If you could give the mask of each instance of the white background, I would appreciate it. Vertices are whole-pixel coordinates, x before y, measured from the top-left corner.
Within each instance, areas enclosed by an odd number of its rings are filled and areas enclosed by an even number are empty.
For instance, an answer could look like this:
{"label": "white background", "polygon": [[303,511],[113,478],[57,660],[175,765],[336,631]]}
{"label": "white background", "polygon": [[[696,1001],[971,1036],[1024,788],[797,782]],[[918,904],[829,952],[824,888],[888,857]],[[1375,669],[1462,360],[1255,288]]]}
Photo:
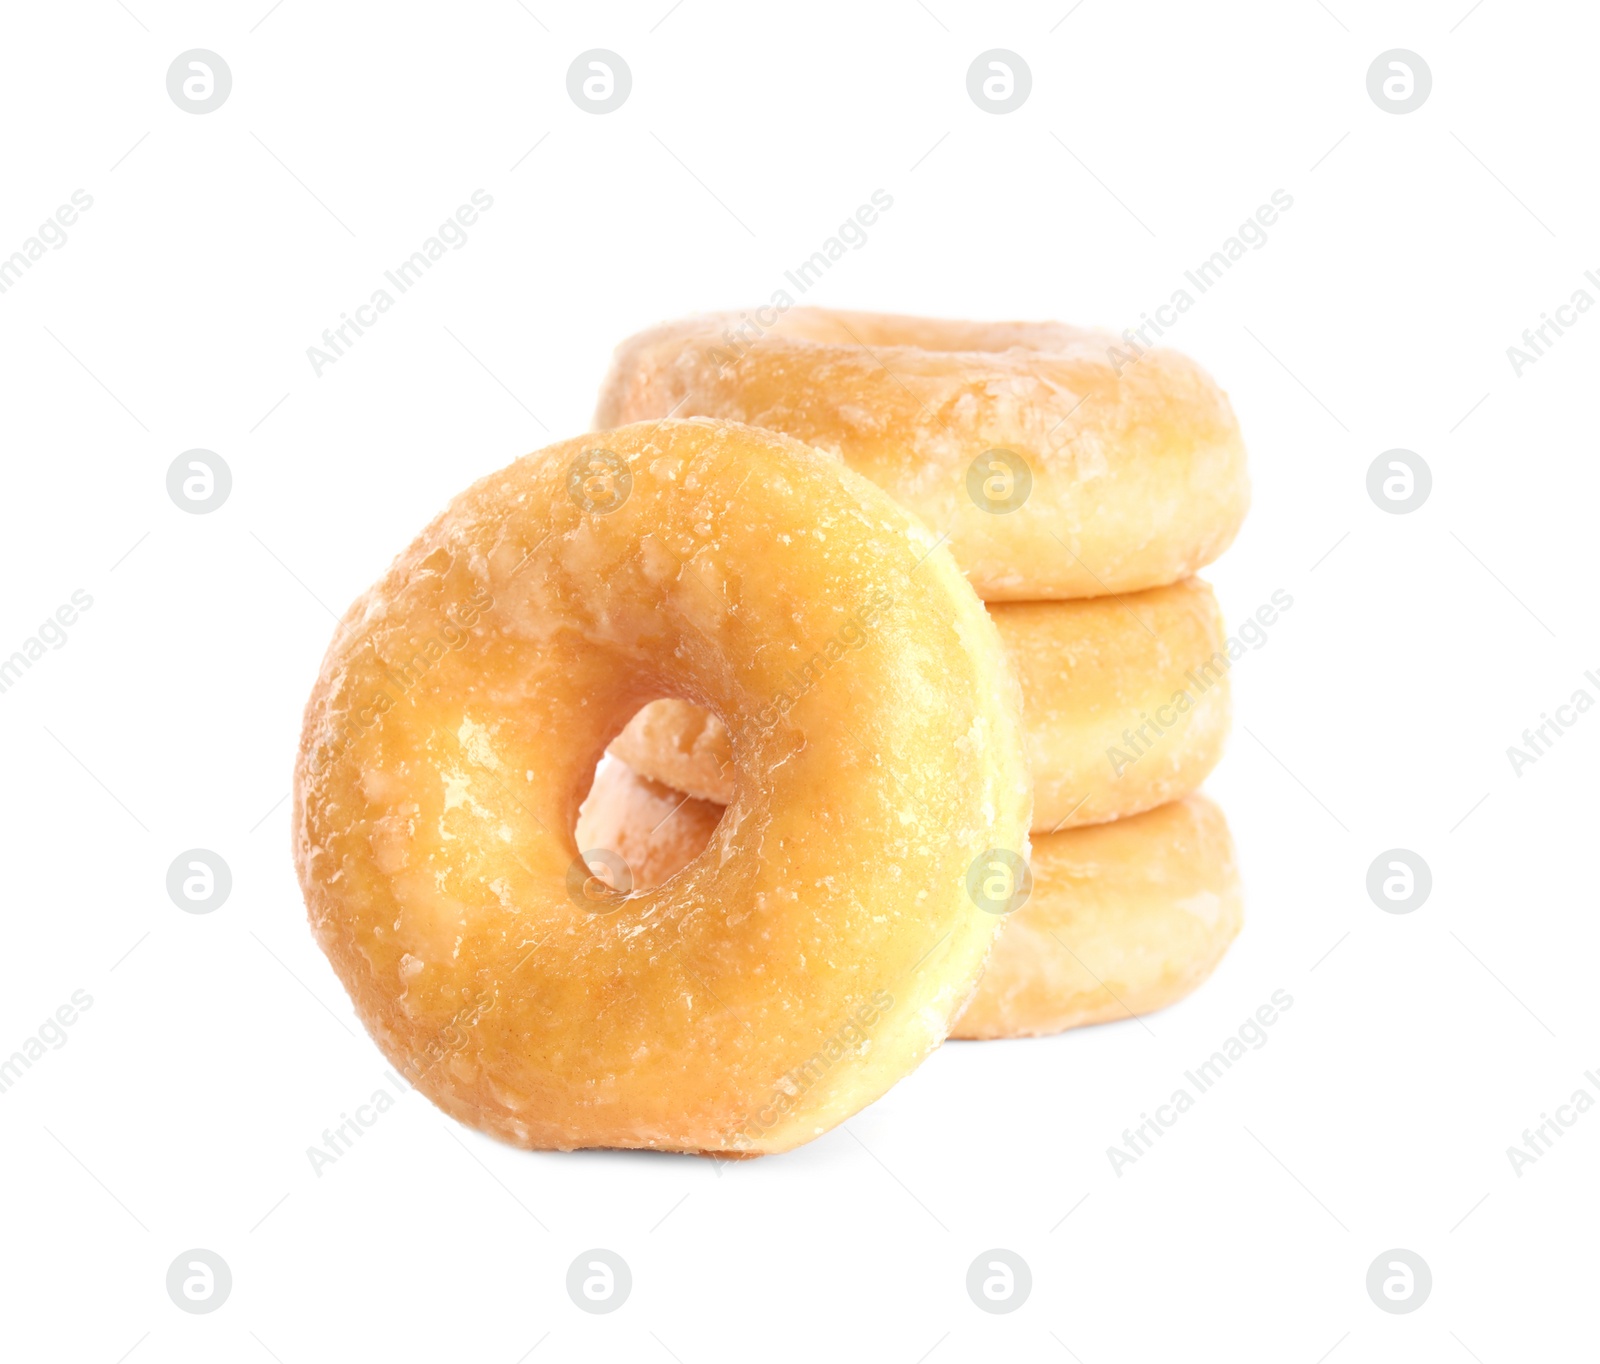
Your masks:
{"label": "white background", "polygon": [[[1505,749],[1596,670],[1593,381],[1600,315],[1589,314],[1517,378],[1505,350],[1600,267],[1593,165],[1595,17],[1585,6],[1284,0],[1251,5],[878,3],[334,5],[94,3],[7,6],[0,75],[6,144],[0,254],[15,250],[79,187],[95,204],[0,301],[5,480],[0,653],[8,654],[78,588],[95,604],[0,701],[8,880],[0,1055],[82,989],[95,1003],[0,1102],[5,1355],[74,1360],[885,1360],[1521,1360],[1567,1358],[1593,1337],[1596,1113],[1517,1177],[1505,1151],[1600,1066],[1593,790],[1600,712],[1517,777]],[[639,1154],[529,1154],[488,1142],[409,1093],[336,1165],[314,1175],[305,1149],[388,1080],[307,929],[288,853],[286,794],[302,705],[338,614],[458,489],[523,452],[584,430],[612,344],[646,324],[700,309],[751,306],[880,187],[895,205],[807,301],[937,315],[1134,324],[1279,188],[1295,205],[1170,335],[1228,388],[1250,445],[1256,502],[1239,542],[1208,574],[1234,622],[1285,588],[1296,604],[1234,671],[1238,729],[1209,789],[1230,815],[1249,891],[1246,931],[1206,988],[1165,1014],[1040,1041],[949,1045],[872,1109],[797,1153],[738,1164]],[[449,257],[319,378],[304,353],[479,187],[495,202]],[[1105,1151],[1278,988],[1294,1007],[1137,1165],[1114,1175]],[[633,1296],[612,1316],[579,1313],[563,1286],[570,1261],[597,1245],[629,1261]],[[232,897],[209,917],[178,913],[163,884],[174,856],[211,847],[232,867]],[[1435,888],[1418,913],[1380,914],[1364,891],[1370,861],[1398,845],[1428,860]],[[966,1267],[991,1246],[1023,1255],[1035,1286],[1019,1312],[986,1316],[966,1296]],[[191,1246],[221,1254],[235,1286],[214,1315],[179,1313],[163,1286],[168,1263]],[[235,482],[219,512],[187,516],[165,493],[167,465],[193,446],[220,452]],[[1388,516],[1367,497],[1366,468],[1391,446],[1420,452],[1435,482],[1419,512]],[[1398,1246],[1432,1266],[1432,1297],[1411,1316],[1380,1313],[1364,1289],[1368,1264]],[[595,117],[567,97],[567,65],[593,46],[622,53],[634,76],[626,105]],[[1435,83],[1422,109],[1395,117],[1367,97],[1367,66],[1395,46],[1422,53]],[[164,86],[174,56],[200,46],[226,57],[234,90],[214,114],[180,112]],[[1034,75],[1028,103],[995,117],[967,97],[967,66],[993,46],[1022,53]]]}

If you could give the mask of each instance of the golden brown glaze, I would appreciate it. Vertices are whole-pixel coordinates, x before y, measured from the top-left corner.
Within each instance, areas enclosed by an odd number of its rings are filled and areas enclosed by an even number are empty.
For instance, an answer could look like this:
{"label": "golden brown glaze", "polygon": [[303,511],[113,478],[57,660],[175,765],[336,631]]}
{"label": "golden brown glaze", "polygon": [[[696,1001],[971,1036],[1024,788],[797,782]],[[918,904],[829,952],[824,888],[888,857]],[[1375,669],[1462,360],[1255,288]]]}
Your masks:
{"label": "golden brown glaze", "polygon": [[1037,837],[1030,861],[1034,884],[1029,901],[1011,915],[974,997],[951,1031],[952,1038],[990,1039],[1051,1034],[1080,1026],[1152,1013],[1188,995],[1212,973],[1243,925],[1243,896],[1231,837],[1221,810],[1204,796],[1192,795],[1128,819]]}
{"label": "golden brown glaze", "polygon": [[1217,557],[1232,542],[1249,504],[1249,484],[1239,427],[1225,395],[1196,363],[1172,350],[1143,350],[1111,335],[1052,323],[976,323],[803,308],[709,315],[664,324],[622,342],[602,390],[595,418],[597,429],[669,414],[724,417],[778,430],[836,454],[942,533],[981,598],[994,601],[1092,597],[1181,581]]}
{"label": "golden brown glaze", "polygon": [[[926,529],[865,479],[792,439],[728,422],[657,421],[553,446],[487,477],[456,499],[346,614],[308,702],[295,780],[294,855],[313,930],[379,1047],[445,1112],[512,1143],[535,1148],[602,1146],[737,1152],[780,1152],[819,1135],[879,1096],[937,1046],[973,988],[1000,924],[967,896],[967,868],[989,846],[1026,849],[1029,797],[1015,683],[983,606]],[[741,777],[703,856],[667,885],[618,896],[582,863],[570,831],[604,744],[646,699],[680,694],[720,715],[734,737]]]}

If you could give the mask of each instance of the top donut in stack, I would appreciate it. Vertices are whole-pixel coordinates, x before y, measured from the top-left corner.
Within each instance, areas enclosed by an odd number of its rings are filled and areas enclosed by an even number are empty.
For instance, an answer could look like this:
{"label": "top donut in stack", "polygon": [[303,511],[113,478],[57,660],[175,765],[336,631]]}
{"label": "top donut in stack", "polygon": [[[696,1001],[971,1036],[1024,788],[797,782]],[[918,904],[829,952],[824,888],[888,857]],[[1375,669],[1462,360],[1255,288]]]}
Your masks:
{"label": "top donut in stack", "polygon": [[[1041,834],[1139,813],[1195,791],[1220,757],[1229,722],[1227,641],[1211,588],[1191,576],[1230,545],[1249,506],[1243,439],[1227,397],[1197,363],[1171,350],[1136,351],[1112,335],[1053,323],[975,323],[814,309],[697,316],[642,332],[619,345],[596,411],[598,429],[665,416],[713,416],[781,431],[838,456],[924,519],[989,606],[1022,685],[1035,789],[1033,830]],[[611,750],[643,774],[707,800],[727,803],[733,783],[732,746],[720,721],[682,702],[662,701],[642,711]]]}
{"label": "top donut in stack", "polygon": [[1225,395],[1196,363],[1175,351],[1148,350],[1138,355],[1114,336],[1053,323],[974,323],[794,308],[765,329],[747,314],[717,314],[670,323],[639,334],[620,345],[599,402],[595,424],[602,429],[666,415],[722,417],[783,432],[838,455],[948,538],[949,549],[985,601],[1076,599],[1134,592],[1182,581],[1219,556],[1234,539],[1248,507],[1249,488],[1239,427]]}

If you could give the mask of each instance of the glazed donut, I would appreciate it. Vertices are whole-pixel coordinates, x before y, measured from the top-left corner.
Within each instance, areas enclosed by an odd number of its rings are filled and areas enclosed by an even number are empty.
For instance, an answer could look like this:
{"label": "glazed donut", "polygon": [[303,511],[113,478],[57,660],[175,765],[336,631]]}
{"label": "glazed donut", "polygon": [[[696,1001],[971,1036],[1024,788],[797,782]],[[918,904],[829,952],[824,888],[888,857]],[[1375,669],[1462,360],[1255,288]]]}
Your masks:
{"label": "glazed donut", "polygon": [[[1193,579],[1129,596],[1068,601],[991,604],[988,608],[1021,684],[1034,802],[1033,831],[1043,833],[1124,817],[1174,800],[1198,788],[1221,756],[1230,721],[1228,672],[1231,662],[1220,610],[1209,584]],[[609,749],[637,772],[708,802],[730,802],[736,773],[727,729],[710,712],[678,699],[662,699],[640,710]]]}
{"label": "glazed donut", "polygon": [[1129,818],[1037,838],[1029,861],[1034,884],[1028,902],[1011,914],[974,997],[952,1028],[952,1038],[987,1039],[1048,1035],[1081,1026],[1148,1014],[1184,998],[1210,975],[1238,933],[1243,921],[1243,897],[1231,837],[1221,810],[1203,795],[1195,794]]}
{"label": "glazed donut", "polygon": [[[989,1039],[1042,1035],[1153,1012],[1189,994],[1213,971],[1242,924],[1242,896],[1231,837],[1219,808],[1203,796],[1193,795],[1125,820],[1035,837],[1030,862],[1033,889],[1025,903],[1010,914],[976,992],[953,1027],[952,1038]],[[636,884],[662,884],[698,856],[722,811],[718,805],[673,794],[609,757],[601,766],[578,827],[594,848],[628,848]]]}
{"label": "glazed donut", "polygon": [[[1002,919],[979,908],[967,890],[970,865],[992,848],[1026,848],[1029,798],[1015,684],[983,607],[927,530],[866,480],[788,437],[721,421],[657,422],[554,445],[484,479],[457,498],[346,614],[308,701],[295,777],[294,856],[313,931],[385,1056],[447,1114],[527,1148],[625,1147],[750,1153],[782,1151],[817,1136],[882,1094],[937,1046],[976,982]],[[733,803],[693,871],[651,891],[612,892],[571,837],[578,806],[607,741],[647,698],[685,695],[725,720],[740,760]]]}
{"label": "glazed donut", "polygon": [[1215,559],[1231,543],[1248,508],[1249,486],[1239,427],[1224,392],[1192,361],[1181,354],[1055,323],[970,323],[773,305],[750,314],[711,314],[662,325],[622,342],[601,392],[595,420],[598,429],[670,414],[729,418],[780,431],[839,455],[946,537],[956,560],[982,598],[992,601],[1093,597],[1175,583]]}

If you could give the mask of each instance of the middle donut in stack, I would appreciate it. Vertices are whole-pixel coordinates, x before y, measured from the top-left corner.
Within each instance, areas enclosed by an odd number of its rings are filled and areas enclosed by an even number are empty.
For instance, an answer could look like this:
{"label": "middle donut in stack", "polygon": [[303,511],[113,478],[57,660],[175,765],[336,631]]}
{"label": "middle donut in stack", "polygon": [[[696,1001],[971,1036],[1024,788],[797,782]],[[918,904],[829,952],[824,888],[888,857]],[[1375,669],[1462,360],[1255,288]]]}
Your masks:
{"label": "middle donut in stack", "polygon": [[[1200,982],[1238,930],[1238,889],[1225,822],[1213,805],[1164,807],[1193,793],[1219,759],[1228,727],[1230,646],[1211,588],[1190,576],[1231,544],[1250,501],[1243,444],[1227,397],[1195,363],[1171,350],[1137,350],[1111,336],[1052,323],[971,323],[807,309],[697,317],[644,332],[619,346],[596,413],[598,429],[665,416],[718,416],[781,431],[834,454],[894,495],[938,533],[989,608],[1021,684],[1035,798],[1031,901],[1015,912],[972,1007],[957,1036],[1019,1036],[1161,1007]],[[717,717],[683,701],[661,700],[641,711],[610,749],[643,777],[717,804],[729,800],[734,752]],[[1199,905],[1204,928],[1152,951],[1136,905]],[[1075,971],[1101,982],[1099,1003],[1069,1004],[1064,980]],[[1084,843],[1085,827],[1149,812],[1158,812]],[[1121,965],[1079,957],[1094,942],[1116,944]],[[1133,887],[1140,866],[1171,869]]]}

